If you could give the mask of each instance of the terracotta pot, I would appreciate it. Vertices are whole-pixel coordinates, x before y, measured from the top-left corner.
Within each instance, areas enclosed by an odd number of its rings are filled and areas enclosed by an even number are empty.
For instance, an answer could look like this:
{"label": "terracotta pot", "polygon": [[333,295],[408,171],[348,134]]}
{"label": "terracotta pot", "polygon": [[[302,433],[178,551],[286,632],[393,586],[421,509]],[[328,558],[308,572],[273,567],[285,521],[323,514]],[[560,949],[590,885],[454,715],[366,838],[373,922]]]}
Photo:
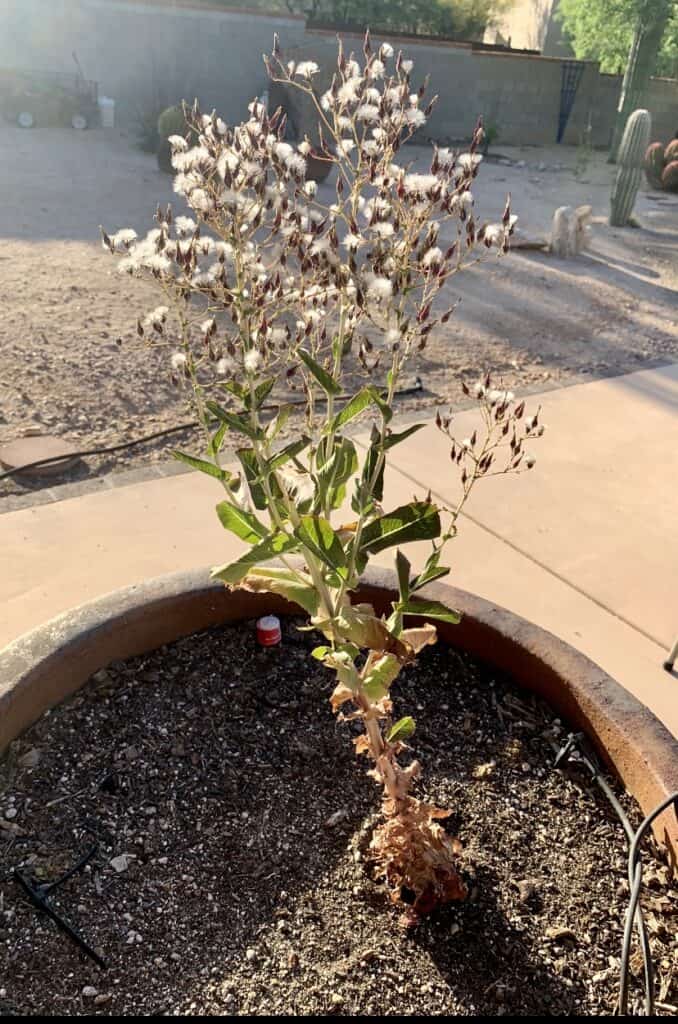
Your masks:
{"label": "terracotta pot", "polygon": [[[94,672],[114,661],[143,653],[205,628],[230,621],[299,611],[279,597],[228,590],[210,582],[207,569],[167,576],[124,589],[66,613],[14,641],[0,652],[0,752],[47,710],[81,687]],[[585,731],[609,767],[614,769],[646,814],[678,787],[678,742],[649,710],[585,656],[551,634],[509,612],[469,593],[438,583],[426,589],[425,594],[463,612],[461,625],[436,624],[443,640],[510,674],[520,685],[542,696],[573,726]],[[370,570],[354,599],[371,602],[379,612],[389,611],[397,589],[393,573]],[[675,870],[678,857],[678,818],[674,807],[657,819],[654,832]]]}

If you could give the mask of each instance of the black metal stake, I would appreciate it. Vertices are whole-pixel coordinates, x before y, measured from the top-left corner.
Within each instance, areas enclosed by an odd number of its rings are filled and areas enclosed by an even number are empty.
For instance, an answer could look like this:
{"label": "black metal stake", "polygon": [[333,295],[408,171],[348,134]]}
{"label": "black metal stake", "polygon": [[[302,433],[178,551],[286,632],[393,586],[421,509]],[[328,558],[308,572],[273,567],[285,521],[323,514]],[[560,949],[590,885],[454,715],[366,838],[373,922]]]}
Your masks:
{"label": "black metal stake", "polygon": [[25,875],[17,868],[12,869],[14,877],[24,890],[35,907],[46,915],[77,945],[102,969],[107,969],[107,964],[89,945],[80,933],[64,919],[58,913],[50,901],[49,897],[52,892],[76,874],[81,871],[97,851],[97,847],[93,847],[70,869],[63,876],[52,882],[39,884]]}

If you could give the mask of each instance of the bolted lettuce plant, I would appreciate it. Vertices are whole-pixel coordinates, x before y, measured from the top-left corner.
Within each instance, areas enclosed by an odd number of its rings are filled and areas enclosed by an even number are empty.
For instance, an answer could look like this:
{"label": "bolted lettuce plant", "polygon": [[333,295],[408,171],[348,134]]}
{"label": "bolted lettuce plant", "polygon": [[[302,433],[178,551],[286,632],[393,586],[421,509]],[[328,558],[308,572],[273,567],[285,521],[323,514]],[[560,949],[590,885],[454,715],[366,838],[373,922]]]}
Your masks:
{"label": "bolted lettuce plant", "polygon": [[[478,224],[471,190],[480,162],[481,124],[465,154],[433,146],[429,170],[423,174],[398,161],[403,143],[425,122],[434,102],[424,105],[425,88],[412,85],[413,64],[386,44],[374,50],[368,32],[360,60],[339,50],[332,86],[321,96],[314,89],[315,62],[285,63],[276,42],[267,66],[272,77],[306,91],[318,110],[320,144],[286,142],[284,112],[269,113],[255,100],[244,123],[230,128],[217,115],[186,108],[187,122],[198,143],[171,137],[176,192],[188,203],[192,217],[157,208],[155,227],[142,239],[129,229],[103,235],[103,246],[120,255],[120,271],[152,277],[163,296],[162,304],[138,320],[138,335],[170,348],[173,378],[187,383],[207,440],[204,453],[175,455],[220,482],[225,493],[216,510],[222,524],[246,545],[239,558],[212,571],[227,586],[281,594],[303,608],[327,641],[312,652],[337,678],[330,702],[338,714],[363,726],[354,743],[383,792],[382,817],[369,842],[373,867],[410,923],[439,904],[466,895],[458,868],[459,844],[440,823],[450,813],[418,798],[412,788],[421,766],[409,753],[415,722],[408,716],[393,722],[390,690],[402,669],[437,638],[433,621],[457,622],[456,612],[420,594],[427,583],[447,575],[443,548],[455,536],[460,513],[478,479],[530,469],[534,461],[523,446],[544,431],[536,415],[528,418],[512,394],[481,378],[472,393],[482,412],[483,431],[455,439],[450,418],[438,414],[437,426],[450,437],[451,466],[459,474],[460,499],[452,509],[439,506],[429,495],[394,509],[383,509],[385,471],[390,451],[423,426],[393,427],[394,400],[403,372],[437,325],[446,323],[453,311],[442,304],[444,283],[470,263],[506,252],[515,219],[508,204],[499,224]],[[395,548],[400,593],[388,619],[349,599],[372,555]],[[305,175],[308,156],[332,163],[336,172],[334,191],[326,199]],[[293,406],[276,395],[293,387],[302,395],[304,430],[295,439],[280,443]],[[373,415],[369,447],[362,458],[348,432],[353,421],[364,412]],[[415,540],[431,543],[423,570],[414,573],[403,549]],[[235,473],[221,467],[219,456],[226,443],[234,446],[241,469]],[[410,629],[407,621],[416,615],[429,623]]]}

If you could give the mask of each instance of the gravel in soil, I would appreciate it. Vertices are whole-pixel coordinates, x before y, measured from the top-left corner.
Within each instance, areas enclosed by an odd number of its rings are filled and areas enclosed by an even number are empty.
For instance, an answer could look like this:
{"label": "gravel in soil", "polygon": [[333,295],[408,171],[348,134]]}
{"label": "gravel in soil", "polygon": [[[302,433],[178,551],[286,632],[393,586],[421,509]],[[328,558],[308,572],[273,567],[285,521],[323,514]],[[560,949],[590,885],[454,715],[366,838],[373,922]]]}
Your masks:
{"label": "gravel in soil", "polygon": [[[412,713],[418,722],[412,744],[424,765],[421,793],[453,811],[449,826],[464,841],[463,870],[470,887],[469,900],[440,911],[407,933],[361,859],[366,828],[378,808],[378,791],[352,753],[351,725],[337,723],[330,709],[331,676],[308,656],[315,640],[289,620],[279,649],[258,648],[252,622],[211,630],[98,672],[74,698],[47,714],[13,746],[0,767],[0,1015],[160,1014],[303,1015],[603,1015],[614,1009],[625,904],[625,844],[621,827],[583,772],[553,770],[553,748],[567,730],[548,709],[488,668],[442,645],[428,651],[398,680],[395,714]],[[676,897],[666,866],[647,854],[644,902],[663,1006],[678,1003]],[[87,869],[57,892],[57,907],[109,961],[102,972],[30,906],[10,875],[18,864],[40,881],[56,878],[94,843],[99,850]],[[639,997],[641,963],[634,953],[632,992]],[[639,822],[638,809],[624,796],[632,821]]]}

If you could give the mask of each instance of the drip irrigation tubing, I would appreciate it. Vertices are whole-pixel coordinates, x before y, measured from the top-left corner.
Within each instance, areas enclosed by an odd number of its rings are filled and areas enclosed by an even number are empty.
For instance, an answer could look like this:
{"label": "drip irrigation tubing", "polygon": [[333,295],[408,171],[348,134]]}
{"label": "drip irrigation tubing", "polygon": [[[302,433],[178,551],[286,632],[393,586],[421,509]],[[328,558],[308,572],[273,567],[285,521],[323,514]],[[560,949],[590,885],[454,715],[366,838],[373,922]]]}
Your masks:
{"label": "drip irrigation tubing", "polygon": [[[137,446],[167,436],[200,426],[198,419],[164,429],[147,435],[114,445],[75,451],[66,455],[54,456],[38,460],[0,472],[0,481],[9,477],[63,461],[99,455],[110,454]],[[423,383],[418,376],[414,384],[406,388],[399,389],[395,393],[396,397],[414,394],[423,391]],[[336,397],[335,401],[344,402],[348,401],[354,396],[351,394],[343,394]],[[284,403],[296,406],[306,405],[306,399],[297,399]],[[261,407],[267,411],[273,411],[280,407],[276,402]]]}
{"label": "drip irrigation tubing", "polygon": [[640,843],[656,818],[674,803],[678,806],[678,792],[674,793],[661,802],[645,819],[638,829],[634,830],[625,812],[608,783],[602,775],[596,757],[588,750],[582,733],[571,733],[556,758],[554,766],[559,767],[575,750],[607,799],[622,824],[629,844],[628,867],[628,880],[630,895],[624,930],[620,968],[619,995],[615,1015],[628,1016],[628,998],[631,943],[634,921],[637,927],[643,963],[645,997],[644,1001],[645,1015],[655,1016],[654,983],[654,973],[648,936],[640,902],[642,883],[642,863],[640,855]]}

